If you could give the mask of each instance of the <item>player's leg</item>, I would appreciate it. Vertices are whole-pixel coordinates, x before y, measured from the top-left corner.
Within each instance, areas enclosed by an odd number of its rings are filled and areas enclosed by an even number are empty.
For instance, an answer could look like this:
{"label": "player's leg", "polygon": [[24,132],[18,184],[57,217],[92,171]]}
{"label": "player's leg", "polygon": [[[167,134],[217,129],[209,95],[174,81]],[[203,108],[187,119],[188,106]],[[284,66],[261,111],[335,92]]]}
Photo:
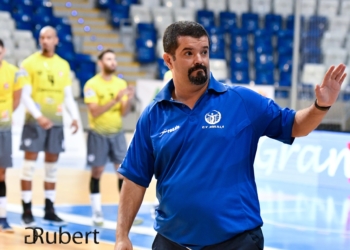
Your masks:
{"label": "player's leg", "polygon": [[11,159],[12,152],[12,148],[11,131],[3,131],[5,132],[0,132],[0,232],[5,232],[12,233],[14,232],[10,225],[8,224],[7,219],[6,206],[7,202],[6,193],[6,185],[5,181],[6,173],[6,168],[12,166],[12,157]]}
{"label": "player's leg", "polygon": [[[111,159],[114,164],[115,169],[117,174],[118,186],[119,192],[121,191],[123,180],[123,176],[118,173],[117,171],[125,157],[127,149],[127,144],[124,132],[122,131],[120,132],[114,136],[109,138],[110,156]],[[143,221],[140,217],[136,217],[133,223],[133,225],[137,225],[142,223]]]}
{"label": "player's leg", "polygon": [[45,172],[44,184],[45,196],[45,205],[44,209],[45,213],[43,223],[50,224],[56,226],[63,226],[67,224],[67,223],[57,216],[56,212],[55,214],[54,204],[56,196],[57,167],[57,162],[59,157],[59,153],[64,152],[64,143],[63,126],[55,126],[47,131],[47,135],[45,143],[45,160],[44,164]]}
{"label": "player's leg", "polygon": [[102,175],[104,168],[105,164],[107,163],[109,150],[108,145],[107,138],[94,132],[89,131],[88,135],[87,150],[87,163],[91,168],[91,175],[89,188],[90,190],[90,197],[92,209],[92,217],[93,223],[97,226],[103,226],[103,216],[101,203],[100,184],[100,179]]}
{"label": "player's leg", "polygon": [[32,206],[32,181],[35,170],[36,161],[38,156],[38,152],[43,151],[44,147],[45,139],[46,135],[46,131],[37,125],[29,125],[27,124],[23,127],[21,143],[20,149],[26,152],[25,154],[20,176],[21,182],[21,191],[23,211],[22,218],[22,223],[27,226],[34,226],[35,223],[31,208]]}

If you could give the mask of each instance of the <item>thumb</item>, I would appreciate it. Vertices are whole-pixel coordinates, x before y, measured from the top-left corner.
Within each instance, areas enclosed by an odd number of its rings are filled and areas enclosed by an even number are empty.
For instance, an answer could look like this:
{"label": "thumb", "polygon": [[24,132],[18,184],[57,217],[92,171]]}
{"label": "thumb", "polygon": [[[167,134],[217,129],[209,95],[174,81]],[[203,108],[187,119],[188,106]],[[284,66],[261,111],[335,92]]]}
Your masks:
{"label": "thumb", "polygon": [[316,98],[320,97],[321,93],[319,84],[318,86],[317,84],[315,87],[315,92]]}

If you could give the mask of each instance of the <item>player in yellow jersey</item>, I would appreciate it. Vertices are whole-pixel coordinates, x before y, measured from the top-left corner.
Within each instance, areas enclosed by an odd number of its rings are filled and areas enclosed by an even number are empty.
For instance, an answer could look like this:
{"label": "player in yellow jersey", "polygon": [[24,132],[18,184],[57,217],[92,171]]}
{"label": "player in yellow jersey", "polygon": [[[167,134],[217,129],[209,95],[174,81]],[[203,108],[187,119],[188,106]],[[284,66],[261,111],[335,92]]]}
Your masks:
{"label": "player in yellow jersey", "polygon": [[60,153],[64,151],[64,138],[62,112],[63,105],[66,106],[73,120],[72,125],[74,129],[73,134],[78,130],[78,113],[75,105],[71,87],[70,68],[68,62],[55,54],[55,47],[58,42],[58,37],[54,28],[48,26],[41,29],[39,40],[41,51],[33,54],[24,60],[20,67],[28,73],[28,83],[23,88],[22,99],[28,111],[26,115],[25,124],[23,128],[22,139],[20,148],[25,151],[25,158],[22,169],[21,176],[22,202],[23,208],[22,221],[24,225],[34,225],[35,223],[31,210],[32,191],[31,191],[33,175],[38,154],[41,150],[45,152],[45,176],[44,180],[45,196],[45,213],[43,222],[59,226],[67,224],[56,215],[53,205],[56,193],[55,189],[57,168],[56,163]]}
{"label": "player in yellow jersey", "polygon": [[12,143],[11,128],[12,124],[11,122],[12,112],[16,109],[19,104],[20,100],[24,76],[23,75],[25,72],[18,71],[16,67],[8,63],[3,59],[5,52],[4,43],[0,38],[0,232],[14,232],[6,220],[6,187],[5,180],[6,168],[12,167]]}
{"label": "player in yellow jersey", "polygon": [[[84,100],[88,107],[89,124],[90,128],[88,135],[87,152],[88,150],[87,163],[91,166],[90,195],[92,205],[93,219],[94,224],[100,226],[103,224],[103,218],[101,206],[101,201],[99,189],[99,181],[108,158],[112,161],[117,169],[124,158],[126,153],[127,145],[122,127],[122,116],[126,115],[130,109],[131,102],[134,96],[134,88],[128,87],[126,81],[115,76],[117,64],[115,54],[112,50],[105,50],[98,56],[98,62],[101,72],[92,78],[85,84],[84,91]],[[121,189],[122,183],[121,175],[118,179],[119,183],[119,190]]]}

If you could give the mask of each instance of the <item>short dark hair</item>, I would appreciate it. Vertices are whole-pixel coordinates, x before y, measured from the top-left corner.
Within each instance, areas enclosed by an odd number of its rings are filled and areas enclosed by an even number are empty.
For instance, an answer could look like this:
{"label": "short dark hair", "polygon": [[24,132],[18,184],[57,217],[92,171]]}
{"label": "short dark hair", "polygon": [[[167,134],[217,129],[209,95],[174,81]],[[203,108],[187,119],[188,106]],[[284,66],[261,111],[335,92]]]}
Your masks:
{"label": "short dark hair", "polygon": [[98,60],[102,60],[105,54],[110,53],[116,54],[115,53],[112,49],[105,49],[107,50],[103,50],[98,56]]}
{"label": "short dark hair", "polygon": [[175,52],[179,45],[178,42],[178,37],[183,36],[189,36],[195,38],[199,38],[204,36],[208,37],[208,43],[209,41],[209,37],[207,32],[204,27],[200,24],[196,22],[192,21],[179,21],[172,24],[167,27],[164,33],[163,40],[163,46],[164,52],[171,54],[173,57],[175,54]]}
{"label": "short dark hair", "polygon": [[0,47],[4,48],[4,43],[0,38]]}

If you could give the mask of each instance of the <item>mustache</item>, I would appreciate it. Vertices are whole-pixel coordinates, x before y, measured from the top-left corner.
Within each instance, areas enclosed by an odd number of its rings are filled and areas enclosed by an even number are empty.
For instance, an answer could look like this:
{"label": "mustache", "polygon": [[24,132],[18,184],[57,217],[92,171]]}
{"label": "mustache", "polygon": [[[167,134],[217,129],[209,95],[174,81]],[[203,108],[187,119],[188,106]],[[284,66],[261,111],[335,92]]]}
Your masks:
{"label": "mustache", "polygon": [[188,70],[188,75],[190,75],[195,71],[201,69],[205,72],[206,75],[207,71],[207,67],[201,64],[196,64],[196,65]]}

